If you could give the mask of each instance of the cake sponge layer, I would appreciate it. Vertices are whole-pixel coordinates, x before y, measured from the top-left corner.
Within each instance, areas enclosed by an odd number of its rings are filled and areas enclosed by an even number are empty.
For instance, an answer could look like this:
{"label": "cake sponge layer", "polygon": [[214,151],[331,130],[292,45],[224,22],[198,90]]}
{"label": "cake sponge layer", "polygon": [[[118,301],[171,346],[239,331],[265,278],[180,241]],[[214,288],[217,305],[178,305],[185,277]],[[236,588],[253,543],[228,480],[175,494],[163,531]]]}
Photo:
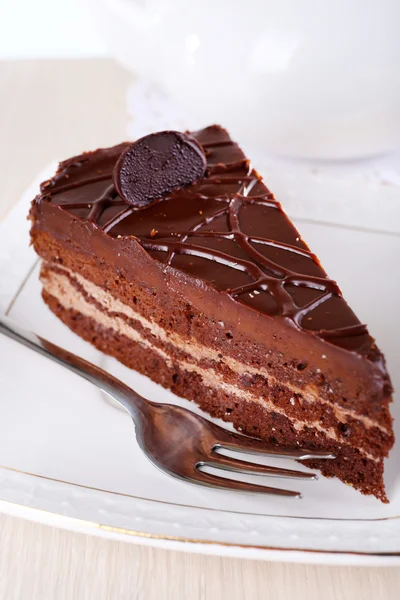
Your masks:
{"label": "cake sponge layer", "polygon": [[[360,447],[356,448],[344,434],[343,423],[335,417],[323,424],[315,418],[314,403],[305,401],[306,389],[299,394],[283,384],[250,386],[243,378],[250,368],[236,360],[233,368],[216,368],[223,360],[218,360],[213,350],[195,342],[181,341],[158,326],[152,328],[149,321],[94,284],[60,266],[44,264],[41,275],[44,286],[44,299],[50,307],[69,327],[103,351],[142,373],[181,396],[191,399],[210,414],[231,422],[240,430],[249,435],[260,437],[268,442],[289,445],[306,445],[311,448],[332,450],[338,458],[326,465],[323,461],[313,461],[312,466],[330,476],[334,475],[366,493],[373,493],[383,501],[387,501],[382,487],[383,461],[380,452],[382,445],[382,436],[388,435],[369,421],[370,432],[364,439],[359,435]],[[376,450],[370,440],[377,435]],[[353,419],[353,430],[357,420]]]}

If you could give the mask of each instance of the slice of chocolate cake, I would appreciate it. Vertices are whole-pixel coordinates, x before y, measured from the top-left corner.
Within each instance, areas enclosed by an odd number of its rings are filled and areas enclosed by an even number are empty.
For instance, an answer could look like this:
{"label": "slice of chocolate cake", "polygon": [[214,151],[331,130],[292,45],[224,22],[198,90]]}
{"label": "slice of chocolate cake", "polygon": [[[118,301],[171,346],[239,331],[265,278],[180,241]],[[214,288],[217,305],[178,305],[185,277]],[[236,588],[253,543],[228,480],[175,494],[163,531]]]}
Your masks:
{"label": "slice of chocolate cake", "polygon": [[31,207],[31,237],[36,251],[42,258],[43,298],[54,313],[75,332],[101,350],[180,395],[194,401],[210,414],[231,422],[244,433],[280,444],[332,450],[338,458],[330,461],[308,461],[308,465],[387,502],[383,481],[383,462],[393,443],[392,420],[388,408],[392,390],[383,355],[343,298],[336,283],[330,279],[244,155],[222,127],[213,126],[188,136],[171,131],[149,136],[137,142],[86,153],[61,163],[55,176],[43,184]]}

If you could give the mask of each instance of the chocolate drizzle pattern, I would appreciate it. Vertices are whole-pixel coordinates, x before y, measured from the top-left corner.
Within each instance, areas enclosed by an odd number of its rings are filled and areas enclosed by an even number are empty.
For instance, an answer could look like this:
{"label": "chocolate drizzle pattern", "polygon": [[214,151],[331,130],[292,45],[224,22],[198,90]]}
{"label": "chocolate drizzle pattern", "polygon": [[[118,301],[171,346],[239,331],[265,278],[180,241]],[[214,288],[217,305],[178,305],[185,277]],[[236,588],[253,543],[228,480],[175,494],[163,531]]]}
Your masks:
{"label": "chocolate drizzle pattern", "polygon": [[[216,287],[235,300],[262,312],[286,319],[295,327],[305,329],[332,343],[351,350],[359,350],[364,344],[371,345],[366,326],[361,324],[344,301],[336,283],[327,277],[315,255],[310,252],[272,194],[265,186],[244,155],[223,129],[214,126],[193,134],[205,149],[208,165],[206,177],[187,188],[174,191],[143,209],[128,204],[119,197],[112,183],[112,170],[120,154],[128,145],[123,144],[113,149],[102,150],[62,163],[56,177],[42,185],[41,201],[46,199],[77,216],[94,224],[112,237],[133,236],[152,257],[162,263],[164,269],[173,268],[181,270]],[[328,316],[336,313],[336,320]]]}

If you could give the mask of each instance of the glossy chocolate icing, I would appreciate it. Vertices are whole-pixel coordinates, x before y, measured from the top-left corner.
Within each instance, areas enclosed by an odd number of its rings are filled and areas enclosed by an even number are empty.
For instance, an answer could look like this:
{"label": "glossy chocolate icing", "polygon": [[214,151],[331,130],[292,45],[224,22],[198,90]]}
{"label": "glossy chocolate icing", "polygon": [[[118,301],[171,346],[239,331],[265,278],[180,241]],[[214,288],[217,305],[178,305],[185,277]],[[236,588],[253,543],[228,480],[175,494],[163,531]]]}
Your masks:
{"label": "glossy chocolate icing", "polygon": [[175,189],[144,208],[131,205],[119,196],[113,184],[113,170],[120,156],[130,145],[125,144],[84,154],[61,163],[56,176],[43,184],[35,203],[50,203],[69,213],[73,218],[90,223],[110,237],[121,241],[134,238],[151,257],[163,265],[163,269],[177,270],[205,283],[239,303],[261,313],[284,320],[296,329],[304,330],[332,344],[381,362],[381,356],[368,332],[345,302],[336,283],[327,277],[317,258],[309,249],[274,197],[238,146],[220,126],[212,126],[192,134],[203,147],[207,158],[207,175],[187,187]]}

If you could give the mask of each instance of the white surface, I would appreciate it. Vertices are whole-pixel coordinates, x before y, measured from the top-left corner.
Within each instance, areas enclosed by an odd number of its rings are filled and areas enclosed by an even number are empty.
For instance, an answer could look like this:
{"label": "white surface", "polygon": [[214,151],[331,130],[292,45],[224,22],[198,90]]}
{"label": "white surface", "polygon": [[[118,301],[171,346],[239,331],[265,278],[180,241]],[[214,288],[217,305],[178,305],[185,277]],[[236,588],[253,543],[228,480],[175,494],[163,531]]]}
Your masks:
{"label": "white surface", "polygon": [[58,0],[0,0],[0,59],[70,58],[101,57],[108,55],[106,45],[95,24],[92,10],[88,6],[88,0],[70,0],[66,1]]}
{"label": "white surface", "polygon": [[396,0],[343,0],[316,2],[312,0],[247,0],[245,7],[241,0],[227,0],[208,0],[183,4],[182,0],[98,0],[99,15],[104,37],[113,55],[132,71],[157,83],[203,126],[216,121],[224,123],[242,143],[260,150],[299,157],[331,159],[373,156],[400,148],[400,73],[398,66],[400,47],[397,25],[400,19],[400,5]]}
{"label": "white surface", "polygon": [[[176,481],[158,472],[137,449],[131,419],[105,401],[97,390],[69,373],[5,338],[0,338],[2,365],[0,377],[0,454],[4,468],[0,469],[2,509],[45,521],[49,519],[65,527],[84,528],[105,536],[124,535],[130,541],[143,541],[143,536],[154,535],[166,538],[162,541],[152,538],[150,543],[174,546],[176,537],[214,543],[201,551],[246,556],[275,558],[267,550],[255,550],[254,546],[349,552],[400,552],[400,519],[396,518],[400,513],[400,481],[396,469],[399,447],[395,447],[386,466],[387,484],[391,504],[386,506],[372,498],[366,498],[335,480],[324,479],[295,486],[303,489],[305,500],[297,501],[206,490]],[[394,331],[398,331],[399,323],[395,321],[399,281],[390,275],[396,272],[397,258],[400,254],[400,237],[303,223],[300,229],[331,274],[339,279],[345,293],[362,318],[368,322],[387,356],[395,387],[400,387],[396,358],[400,352]],[[22,324],[93,361],[104,365],[145,395],[157,400],[186,403],[143,377],[105,357],[74,335],[51,314],[41,300],[37,275],[35,271],[28,278],[10,310],[10,316]],[[2,226],[0,232],[1,309],[5,310],[18,286],[18,276],[8,279],[8,263],[24,262],[21,276],[27,273],[34,260],[33,252],[26,254],[27,228],[20,215],[27,212],[27,200],[35,194],[31,189]],[[302,561],[342,562],[336,555],[303,554]],[[32,513],[32,508],[69,517],[50,517],[45,513]],[[141,538],[135,537],[114,528],[141,532]],[[385,300],[385,312],[377,311],[382,296]],[[365,275],[371,270],[374,274],[374,287]],[[353,563],[362,563],[363,558],[352,554]],[[84,520],[91,523],[77,523],[69,518]],[[393,412],[395,417],[399,406],[395,403]],[[28,508],[15,508],[15,503]],[[215,546],[223,542],[231,546]],[[25,377],[20,376],[22,364]],[[368,557],[369,565],[376,559]]]}

